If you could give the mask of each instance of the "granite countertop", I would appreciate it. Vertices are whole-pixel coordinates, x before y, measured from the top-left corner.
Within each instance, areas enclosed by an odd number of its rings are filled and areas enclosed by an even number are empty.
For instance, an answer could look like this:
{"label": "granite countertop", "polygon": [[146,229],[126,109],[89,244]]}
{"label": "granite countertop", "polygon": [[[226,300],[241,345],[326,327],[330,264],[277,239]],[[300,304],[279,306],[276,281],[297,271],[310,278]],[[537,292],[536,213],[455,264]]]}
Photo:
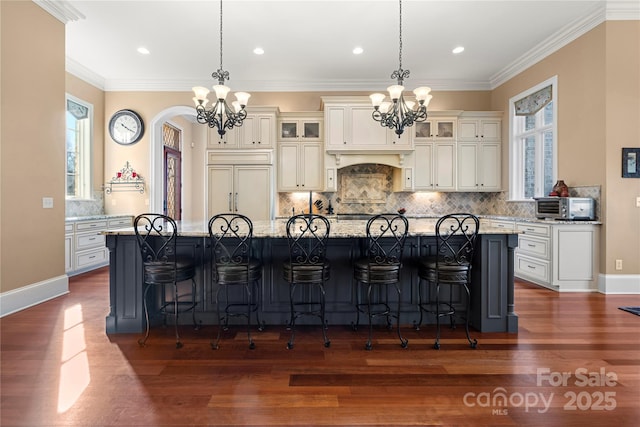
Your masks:
{"label": "granite countertop", "polygon": [[94,215],[83,216],[71,217],[66,217],[65,220],[67,222],[93,220],[109,219],[125,217],[133,217],[133,215],[121,214],[98,214]]}
{"label": "granite countertop", "polygon": [[[331,226],[330,235],[331,238],[357,238],[366,237],[366,220],[348,220],[330,219]],[[261,238],[267,237],[274,238],[282,238],[286,237],[286,219],[282,218],[269,221],[253,221],[254,237]],[[434,228],[437,218],[409,218],[409,236],[435,236]],[[207,222],[178,222],[179,235],[191,237],[208,237]],[[518,231],[491,227],[480,227],[480,234],[518,234]],[[133,227],[129,227],[115,230],[108,230],[103,233],[107,235],[133,235],[134,231]]]}

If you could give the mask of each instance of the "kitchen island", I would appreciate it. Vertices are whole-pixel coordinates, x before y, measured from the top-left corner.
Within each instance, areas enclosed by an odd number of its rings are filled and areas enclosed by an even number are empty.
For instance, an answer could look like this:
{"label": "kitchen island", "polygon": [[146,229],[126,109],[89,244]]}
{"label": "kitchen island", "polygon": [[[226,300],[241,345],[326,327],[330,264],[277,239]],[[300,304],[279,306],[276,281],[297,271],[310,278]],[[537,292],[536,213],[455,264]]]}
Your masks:
{"label": "kitchen island", "polygon": [[[518,231],[487,227],[480,227],[472,273],[470,326],[481,332],[503,332],[518,333],[518,318],[514,310],[514,251],[518,243]],[[138,333],[144,330],[142,263],[133,227],[106,231],[106,245],[110,252],[110,307],[106,322],[106,333]],[[331,277],[326,286],[326,317],[329,325],[350,325],[355,319],[356,288],[353,278],[353,260],[363,255],[366,247],[365,220],[331,220],[330,240],[327,249],[328,257],[331,263]],[[288,246],[286,238],[286,218],[269,221],[254,221],[254,252],[263,262],[261,293],[262,307],[259,316],[268,325],[285,325],[289,319],[289,284],[282,278],[282,264],[288,257]],[[410,218],[408,238],[405,245],[404,262],[400,286],[401,292],[401,323],[408,326],[417,321],[420,315],[417,305],[419,280],[416,262],[419,258],[435,253],[435,218]],[[196,318],[204,324],[216,324],[215,295],[217,287],[211,280],[211,253],[206,223],[183,223],[179,224],[178,252],[195,258],[198,265],[196,277],[198,302]],[[461,295],[454,293],[454,303],[462,304]],[[159,299],[156,295],[148,297],[150,301]],[[317,319],[310,318],[307,323],[317,323]],[[190,283],[184,283],[186,290]]]}

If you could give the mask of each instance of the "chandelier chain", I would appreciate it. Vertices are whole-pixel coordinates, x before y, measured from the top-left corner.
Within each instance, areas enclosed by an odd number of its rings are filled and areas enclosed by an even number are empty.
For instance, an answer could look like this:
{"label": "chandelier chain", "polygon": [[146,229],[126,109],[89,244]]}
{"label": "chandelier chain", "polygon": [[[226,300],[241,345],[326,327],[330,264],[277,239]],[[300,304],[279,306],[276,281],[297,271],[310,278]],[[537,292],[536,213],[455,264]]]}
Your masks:
{"label": "chandelier chain", "polygon": [[220,34],[220,70],[223,70],[223,27],[222,29],[223,23],[223,19],[222,14],[223,16],[222,5],[222,0],[220,2],[220,26],[219,30]]}
{"label": "chandelier chain", "polygon": [[399,0],[399,69],[402,70],[402,45],[403,47],[402,40],[402,0]]}

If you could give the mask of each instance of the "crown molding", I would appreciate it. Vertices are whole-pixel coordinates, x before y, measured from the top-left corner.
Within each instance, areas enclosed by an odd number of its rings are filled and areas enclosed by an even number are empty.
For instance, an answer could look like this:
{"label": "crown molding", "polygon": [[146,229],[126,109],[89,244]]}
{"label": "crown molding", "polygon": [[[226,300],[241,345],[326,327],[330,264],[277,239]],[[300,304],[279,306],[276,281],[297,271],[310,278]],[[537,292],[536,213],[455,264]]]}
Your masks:
{"label": "crown molding", "polygon": [[[233,88],[249,92],[308,92],[347,91],[363,91],[372,92],[384,90],[390,84],[388,79],[382,80],[331,80],[315,81],[311,80],[285,81],[245,80],[234,79]],[[193,86],[203,86],[203,81],[187,80],[159,80],[139,79],[123,80],[112,79],[104,81],[102,89],[106,91],[152,91],[191,92]],[[487,81],[439,80],[431,81],[423,80],[422,82],[414,82],[416,88],[422,84],[430,86],[435,91],[453,90],[458,91],[483,91],[492,89]],[[77,72],[72,73],[82,78]],[[97,83],[91,83],[95,86],[100,87]]]}
{"label": "crown molding", "polygon": [[105,78],[89,69],[84,66],[78,62],[66,56],[65,61],[65,68],[67,72],[92,85],[99,89],[104,91],[106,86],[106,82]]}
{"label": "crown molding", "polygon": [[39,6],[64,24],[86,18],[86,17],[67,0],[33,0],[33,2]]}
{"label": "crown molding", "polygon": [[584,17],[569,24],[553,35],[544,40],[536,46],[508,65],[502,70],[490,78],[490,88],[494,89],[558,50],[578,38],[598,25],[605,21],[605,5],[601,4],[594,8],[592,12]]}
{"label": "crown molding", "polygon": [[636,0],[608,0],[606,4],[606,20],[640,20],[640,2]]}

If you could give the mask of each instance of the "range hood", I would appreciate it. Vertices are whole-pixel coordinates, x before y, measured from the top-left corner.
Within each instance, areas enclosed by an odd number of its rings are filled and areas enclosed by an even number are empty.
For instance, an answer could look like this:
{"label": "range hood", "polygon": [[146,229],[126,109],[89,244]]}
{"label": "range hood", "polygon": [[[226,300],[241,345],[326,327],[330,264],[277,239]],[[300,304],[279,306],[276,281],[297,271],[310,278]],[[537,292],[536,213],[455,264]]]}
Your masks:
{"label": "range hood", "polygon": [[326,153],[334,159],[336,168],[342,168],[348,166],[359,164],[382,164],[398,168],[402,168],[405,162],[405,157],[413,153],[413,149],[399,150],[390,150],[386,149],[381,151],[367,150],[327,150]]}

